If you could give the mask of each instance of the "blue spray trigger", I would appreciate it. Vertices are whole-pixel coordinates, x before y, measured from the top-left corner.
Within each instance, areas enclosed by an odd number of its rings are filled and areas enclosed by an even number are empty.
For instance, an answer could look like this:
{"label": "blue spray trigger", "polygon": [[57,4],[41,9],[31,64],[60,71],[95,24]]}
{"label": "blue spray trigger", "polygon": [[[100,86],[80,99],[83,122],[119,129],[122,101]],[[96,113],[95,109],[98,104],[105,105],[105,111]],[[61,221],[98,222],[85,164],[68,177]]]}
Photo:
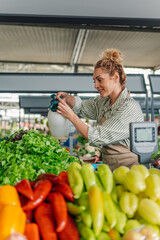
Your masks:
{"label": "blue spray trigger", "polygon": [[[58,106],[59,100],[54,98],[57,96],[54,94],[51,95],[51,100],[49,108],[51,111],[56,112]],[[61,99],[63,98],[61,97],[60,97]]]}

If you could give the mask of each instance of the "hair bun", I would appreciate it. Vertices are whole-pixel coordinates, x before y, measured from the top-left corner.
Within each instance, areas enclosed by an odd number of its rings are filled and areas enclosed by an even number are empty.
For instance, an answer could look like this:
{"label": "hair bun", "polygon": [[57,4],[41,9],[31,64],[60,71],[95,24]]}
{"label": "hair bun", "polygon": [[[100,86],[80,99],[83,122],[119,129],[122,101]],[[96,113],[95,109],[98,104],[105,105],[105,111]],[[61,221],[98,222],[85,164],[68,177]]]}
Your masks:
{"label": "hair bun", "polygon": [[109,49],[107,50],[103,53],[102,58],[107,61],[111,61],[115,64],[118,64],[122,65],[123,61],[122,55],[121,54],[118,50],[114,49]]}

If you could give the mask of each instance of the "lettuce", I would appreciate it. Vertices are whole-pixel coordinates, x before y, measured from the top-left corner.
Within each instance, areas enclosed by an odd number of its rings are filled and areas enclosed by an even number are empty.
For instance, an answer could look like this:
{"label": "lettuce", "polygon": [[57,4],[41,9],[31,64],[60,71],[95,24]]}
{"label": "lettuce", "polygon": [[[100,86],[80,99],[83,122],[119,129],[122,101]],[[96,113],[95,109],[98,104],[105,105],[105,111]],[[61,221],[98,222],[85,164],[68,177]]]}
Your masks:
{"label": "lettuce", "polygon": [[67,169],[71,162],[79,160],[74,156],[70,156],[69,152],[64,148],[61,147],[58,139],[54,138],[49,135],[42,135],[37,131],[31,130],[26,132],[19,141],[12,141],[12,137],[1,142],[0,143],[0,185],[8,184],[13,185],[22,179],[28,179],[32,181],[36,179],[39,174],[44,173],[51,173],[58,174],[62,171],[67,170]]}

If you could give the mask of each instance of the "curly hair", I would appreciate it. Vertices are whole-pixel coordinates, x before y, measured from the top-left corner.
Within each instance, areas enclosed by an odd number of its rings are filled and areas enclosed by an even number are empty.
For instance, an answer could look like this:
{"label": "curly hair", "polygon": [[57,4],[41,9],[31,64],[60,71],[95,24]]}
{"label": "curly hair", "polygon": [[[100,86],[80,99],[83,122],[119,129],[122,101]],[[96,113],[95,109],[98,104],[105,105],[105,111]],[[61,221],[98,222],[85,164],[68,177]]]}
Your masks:
{"label": "curly hair", "polygon": [[122,64],[123,60],[121,53],[118,50],[114,49],[107,49],[102,55],[102,57],[95,65],[94,69],[101,68],[105,70],[109,73],[110,76],[113,76],[115,72],[118,72],[120,80],[121,85],[125,85],[126,81],[126,75],[123,68]]}

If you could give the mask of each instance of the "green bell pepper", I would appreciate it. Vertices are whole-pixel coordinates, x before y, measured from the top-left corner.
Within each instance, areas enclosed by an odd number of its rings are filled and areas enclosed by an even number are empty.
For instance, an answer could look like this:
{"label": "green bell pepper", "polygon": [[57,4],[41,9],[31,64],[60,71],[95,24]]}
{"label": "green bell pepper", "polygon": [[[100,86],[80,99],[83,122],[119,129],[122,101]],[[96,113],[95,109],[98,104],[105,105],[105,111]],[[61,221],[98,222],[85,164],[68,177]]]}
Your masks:
{"label": "green bell pepper", "polygon": [[104,232],[100,232],[100,233],[96,239],[97,240],[111,240],[111,238],[108,234]]}
{"label": "green bell pepper", "polygon": [[83,206],[79,206],[71,202],[67,202],[67,209],[69,213],[69,214],[73,215],[77,215],[83,212],[86,208]]}
{"label": "green bell pepper", "polygon": [[68,177],[69,183],[74,195],[74,198],[77,199],[79,198],[84,188],[84,184],[82,176],[80,170],[81,172],[81,165],[79,163],[75,162],[74,162],[70,164],[68,168]]}
{"label": "green bell pepper", "polygon": [[95,236],[91,228],[87,227],[86,225],[81,222],[77,223],[76,224],[81,237],[87,240],[96,240]]}
{"label": "green bell pepper", "polygon": [[109,223],[111,228],[114,228],[115,224],[116,226],[117,220],[116,211],[115,206],[110,195],[106,192],[103,192],[104,208],[104,214]]}
{"label": "green bell pepper", "polygon": [[110,194],[112,191],[113,187],[113,183],[114,181],[112,172],[107,164],[102,164],[98,166],[97,170],[102,183],[106,192]]}
{"label": "green bell pepper", "polygon": [[97,185],[96,181],[96,177],[94,172],[94,168],[93,168],[92,164],[89,163],[85,164],[84,164],[81,169],[81,173],[87,190],[88,191],[92,186]]}

